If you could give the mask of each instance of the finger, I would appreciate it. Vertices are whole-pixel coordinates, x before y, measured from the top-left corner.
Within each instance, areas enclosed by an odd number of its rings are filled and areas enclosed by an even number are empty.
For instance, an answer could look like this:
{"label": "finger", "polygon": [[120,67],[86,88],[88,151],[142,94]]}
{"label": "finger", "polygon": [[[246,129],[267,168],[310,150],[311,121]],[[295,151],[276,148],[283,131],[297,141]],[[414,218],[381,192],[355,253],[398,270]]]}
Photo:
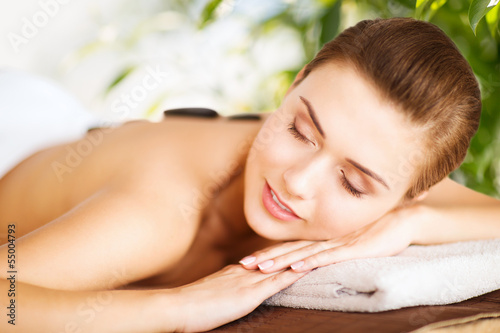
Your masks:
{"label": "finger", "polygon": [[[265,279],[269,277],[269,275],[265,274],[258,270],[249,270],[245,269],[242,265],[236,264],[231,264],[226,266],[222,269],[214,274],[218,274],[222,276],[251,276],[255,277],[255,281],[259,281]],[[273,274],[277,274],[280,272],[278,271],[274,272],[273,273]]]}
{"label": "finger", "polygon": [[248,270],[237,264],[232,264],[226,266],[220,270],[189,284],[182,286],[182,289],[191,285],[197,285],[204,282],[213,281],[221,281],[225,280],[230,281],[233,283],[244,285],[253,284],[257,283],[272,276],[280,273],[280,271],[267,274],[263,273],[258,270]]}
{"label": "finger", "polygon": [[258,290],[260,290],[261,296],[262,301],[275,294],[294,283],[301,278],[308,274],[310,271],[299,272],[295,272],[291,270],[285,270],[276,274],[270,275],[272,276],[267,275],[268,277],[256,283],[256,286],[259,286]]}
{"label": "finger", "polygon": [[259,264],[258,267],[261,271],[265,273],[269,273],[289,267],[292,267],[296,272],[308,270],[308,269],[297,270],[304,264],[304,259],[312,256],[316,254],[330,249],[335,248],[341,245],[340,243],[333,241],[322,241],[320,242],[314,242],[314,243],[284,254],[279,256],[272,259],[267,260]]}
{"label": "finger", "polygon": [[317,241],[292,241],[278,244],[255,252],[250,255],[245,257],[240,260],[240,264],[247,269],[259,269],[258,265],[268,260],[290,252],[302,248],[311,244],[315,243]]}
{"label": "finger", "polygon": [[292,267],[292,270],[296,272],[308,271],[318,267],[320,267],[344,261],[362,258],[369,256],[372,257],[374,256],[367,253],[362,246],[357,246],[345,245],[323,251],[306,258],[303,260],[303,264],[296,266]]}

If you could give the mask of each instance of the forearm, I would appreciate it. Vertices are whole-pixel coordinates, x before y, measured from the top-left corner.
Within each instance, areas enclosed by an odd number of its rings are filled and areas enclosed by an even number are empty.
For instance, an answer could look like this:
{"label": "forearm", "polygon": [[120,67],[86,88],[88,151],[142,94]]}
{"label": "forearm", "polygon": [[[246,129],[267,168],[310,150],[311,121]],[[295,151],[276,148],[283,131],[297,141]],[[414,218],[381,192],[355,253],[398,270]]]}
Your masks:
{"label": "forearm", "polygon": [[[12,285],[8,280],[0,279],[1,307],[4,312],[1,316],[0,331],[5,332],[123,332],[151,332],[174,331],[176,327],[175,322],[175,305],[168,292],[120,290],[106,291],[63,291],[44,288],[23,283],[15,282],[15,295],[8,292]],[[12,310],[12,299],[16,308]]]}
{"label": "forearm", "polygon": [[415,208],[414,223],[418,224],[416,236],[413,243],[427,245],[461,241],[500,238],[500,205],[495,204],[489,205],[433,206],[421,205]]}

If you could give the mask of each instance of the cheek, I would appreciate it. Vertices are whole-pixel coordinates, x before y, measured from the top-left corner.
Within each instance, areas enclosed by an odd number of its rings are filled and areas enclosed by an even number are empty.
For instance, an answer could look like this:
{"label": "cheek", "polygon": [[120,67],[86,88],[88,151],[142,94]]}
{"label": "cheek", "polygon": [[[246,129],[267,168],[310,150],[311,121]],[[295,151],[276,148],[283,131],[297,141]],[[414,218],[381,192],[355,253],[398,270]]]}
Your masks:
{"label": "cheek", "polygon": [[279,131],[275,131],[268,127],[263,127],[261,130],[255,140],[249,157],[254,160],[259,164],[263,166],[269,166],[273,167],[275,166],[286,165],[294,161],[299,153],[298,149],[294,149],[293,143],[285,130]]}
{"label": "cheek", "polygon": [[357,230],[377,220],[385,214],[389,209],[385,203],[378,200],[370,200],[370,201],[346,197],[341,194],[336,194],[337,199],[330,199],[335,196],[331,195],[329,200],[324,200],[318,206],[315,213],[314,218],[322,232],[327,238],[332,238],[341,237]]}

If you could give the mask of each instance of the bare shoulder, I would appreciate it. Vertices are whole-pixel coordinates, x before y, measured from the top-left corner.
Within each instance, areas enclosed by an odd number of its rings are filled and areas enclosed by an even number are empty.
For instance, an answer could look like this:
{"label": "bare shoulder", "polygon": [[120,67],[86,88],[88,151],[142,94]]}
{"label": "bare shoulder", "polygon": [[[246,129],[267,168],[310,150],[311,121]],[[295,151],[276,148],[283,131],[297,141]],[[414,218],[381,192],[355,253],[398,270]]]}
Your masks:
{"label": "bare shoulder", "polygon": [[104,188],[111,186],[116,188],[129,189],[139,197],[141,187],[159,203],[170,195],[190,201],[194,190],[212,181],[216,174],[218,178],[236,168],[247,151],[255,134],[261,126],[261,121],[230,121],[223,117],[210,120],[185,117],[170,117],[161,122],[134,121],[113,129],[95,129],[79,140],[47,149],[32,156],[20,164],[0,181],[0,208],[3,213],[0,219],[0,224],[15,221],[21,223],[20,234],[24,234],[56,218]]}
{"label": "bare shoulder", "polygon": [[[101,154],[105,156],[113,156],[108,167],[114,170],[113,175],[115,186],[134,189],[135,193],[141,189],[153,196],[157,202],[157,207],[166,207],[167,201],[175,199],[176,207],[181,210],[184,219],[199,218],[203,207],[207,205],[215,192],[244,165],[250,147],[264,120],[233,120],[223,117],[212,119],[204,119],[184,117],[169,117],[163,121],[156,123],[143,122],[125,125],[113,139],[114,143],[102,148]],[[123,151],[118,154],[116,146],[123,147]]]}
{"label": "bare shoulder", "polygon": [[126,124],[109,138],[109,144],[103,144],[96,155],[108,159],[107,168],[114,170],[111,176],[115,182],[137,186],[139,182],[155,182],[163,192],[175,189],[179,192],[182,188],[187,189],[191,186],[200,187],[217,173],[230,172],[244,164],[246,156],[255,136],[262,125],[262,120],[247,121],[243,120],[230,120],[224,117],[213,119],[203,119],[184,117],[170,117],[158,123],[142,122]]}

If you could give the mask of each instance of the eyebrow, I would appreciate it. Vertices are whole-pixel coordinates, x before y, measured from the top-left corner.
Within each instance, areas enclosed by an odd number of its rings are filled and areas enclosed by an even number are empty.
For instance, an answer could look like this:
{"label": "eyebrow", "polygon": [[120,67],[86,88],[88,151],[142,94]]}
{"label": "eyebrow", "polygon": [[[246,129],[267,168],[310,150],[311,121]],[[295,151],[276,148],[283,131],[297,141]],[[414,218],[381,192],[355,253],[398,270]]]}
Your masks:
{"label": "eyebrow", "polygon": [[349,158],[346,158],[347,163],[348,162],[358,169],[362,172],[374,179],[380,183],[385,187],[390,190],[390,189],[386,182],[378,175],[369,169],[356,162]]}
{"label": "eyebrow", "polygon": [[305,105],[308,111],[310,117],[314,124],[316,128],[323,138],[327,137],[326,136],[317,118],[316,113],[310,102],[304,97],[302,96],[298,96]]}

